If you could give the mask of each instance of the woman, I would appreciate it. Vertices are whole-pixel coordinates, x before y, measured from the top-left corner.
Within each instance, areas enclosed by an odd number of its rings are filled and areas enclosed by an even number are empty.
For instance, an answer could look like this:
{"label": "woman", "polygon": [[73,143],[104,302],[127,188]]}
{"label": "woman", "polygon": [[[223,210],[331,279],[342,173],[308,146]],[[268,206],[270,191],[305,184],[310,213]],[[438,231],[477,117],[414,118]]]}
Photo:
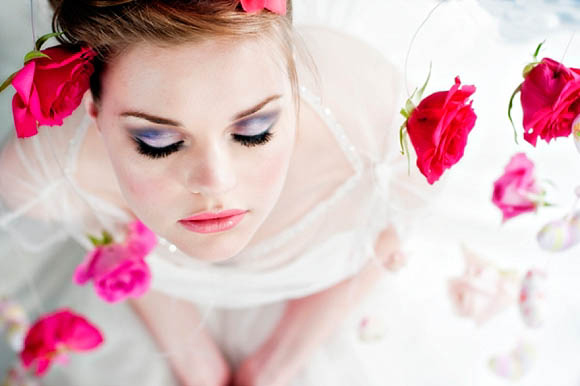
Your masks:
{"label": "woman", "polygon": [[362,315],[355,313],[387,268],[396,269],[403,259],[395,227],[402,226],[401,205],[416,206],[421,183],[408,181],[405,159],[397,154],[397,135],[392,121],[398,109],[399,74],[379,54],[357,40],[328,30],[313,28],[293,29],[291,1],[285,11],[245,12],[238,1],[187,2],[126,0],[69,2],[53,0],[56,28],[63,31],[62,42],[91,47],[99,54],[84,103],[61,127],[41,128],[37,137],[8,144],[2,155],[2,195],[7,207],[26,208],[28,216],[55,219],[80,243],[91,248],[85,234],[100,234],[104,229],[121,239],[129,222],[138,218],[160,238],[160,245],[146,258],[153,275],[152,291],[129,302],[132,308],[103,305],[89,289],[71,288],[58,302],[72,306],[96,321],[107,337],[103,347],[66,367],[54,368],[44,380],[55,384],[166,385],[176,382],[186,385],[322,385],[383,384],[387,372],[367,370],[353,338]]}

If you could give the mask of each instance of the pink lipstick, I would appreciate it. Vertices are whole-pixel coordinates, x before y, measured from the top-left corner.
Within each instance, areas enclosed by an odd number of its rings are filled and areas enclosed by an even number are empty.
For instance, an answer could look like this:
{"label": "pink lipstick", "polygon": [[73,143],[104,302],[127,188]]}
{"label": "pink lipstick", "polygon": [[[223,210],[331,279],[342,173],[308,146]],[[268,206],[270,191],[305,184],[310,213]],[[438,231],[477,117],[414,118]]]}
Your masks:
{"label": "pink lipstick", "polygon": [[235,209],[218,212],[205,212],[183,219],[179,220],[179,223],[187,229],[194,232],[207,234],[208,233],[213,233],[225,231],[232,229],[242,221],[247,211]]}

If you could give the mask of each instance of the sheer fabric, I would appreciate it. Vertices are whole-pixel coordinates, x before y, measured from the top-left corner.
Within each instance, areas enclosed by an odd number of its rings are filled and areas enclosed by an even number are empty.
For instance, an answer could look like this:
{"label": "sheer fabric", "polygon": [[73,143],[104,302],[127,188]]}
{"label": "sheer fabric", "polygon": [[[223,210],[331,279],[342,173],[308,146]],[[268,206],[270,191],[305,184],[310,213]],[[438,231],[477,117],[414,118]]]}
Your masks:
{"label": "sheer fabric", "polygon": [[[336,140],[324,145],[341,152],[352,173],[296,222],[223,264],[207,264],[188,257],[163,240],[148,259],[153,271],[155,289],[198,306],[203,318],[202,326],[192,325],[190,336],[184,338],[183,349],[196,356],[195,337],[201,327],[208,328],[234,366],[260,345],[277,323],[288,299],[315,293],[353,275],[373,257],[373,244],[378,232],[391,223],[395,225],[411,258],[410,266],[396,275],[388,274],[338,328],[330,340],[318,350],[291,386],[328,385],[502,385],[505,381],[489,372],[487,359],[497,350],[506,351],[520,325],[516,311],[495,322],[491,329],[475,331],[466,320],[455,317],[448,302],[445,279],[463,269],[457,245],[466,240],[483,247],[502,264],[521,262],[522,258],[543,262],[528,237],[535,230],[531,227],[494,233],[497,221],[494,210],[475,203],[488,202],[489,185],[507,157],[489,157],[489,149],[507,152],[513,150],[499,140],[507,128],[486,117],[494,116],[498,93],[489,91],[487,107],[473,103],[485,128],[473,134],[479,145],[448,176],[455,190],[446,192],[442,206],[438,194],[446,181],[437,182],[437,188],[428,187],[412,163],[409,177],[406,159],[399,154],[397,111],[408,88],[397,74],[391,111],[371,96],[360,95],[357,83],[366,73],[344,76],[345,84],[329,84],[322,79],[322,89],[307,81],[300,95]],[[82,107],[62,128],[43,129],[38,136],[7,148],[1,157],[15,157],[23,168],[0,171],[0,183],[3,199],[0,220],[3,250],[0,266],[0,292],[21,300],[33,316],[66,305],[88,316],[103,330],[107,342],[97,351],[73,357],[68,366],[55,366],[43,381],[44,385],[177,385],[166,360],[176,352],[160,352],[143,323],[126,303],[109,306],[96,297],[92,288],[71,285],[72,271],[90,246],[85,235],[107,229],[120,238],[130,217],[123,210],[83,190],[74,179],[78,152],[88,124]],[[496,85],[509,83],[507,75],[503,79],[485,77],[485,66],[507,74],[500,61],[474,65],[481,46],[497,50],[498,56],[512,54],[515,48],[494,44],[493,23],[473,0],[441,6],[442,17],[437,16],[412,53],[408,69],[421,78],[434,58],[435,69],[449,77],[433,76],[431,90],[445,89],[458,72],[470,83],[468,76]],[[297,24],[320,24],[347,31],[380,48],[381,55],[394,60],[402,70],[410,35],[435,2],[340,1],[307,1],[295,1]],[[561,313],[557,326],[546,334],[532,336],[544,343],[542,355],[548,359],[535,369],[529,385],[573,385],[578,346],[570,332],[577,331],[577,320]],[[366,317],[376,321],[385,337],[377,342],[365,342],[360,336],[360,324]],[[552,283],[571,282],[578,273],[577,264],[554,266]],[[336,102],[342,94],[365,99],[364,111],[352,111]],[[569,300],[571,295],[561,287],[553,286],[553,296]],[[326,57],[328,63],[359,59],[354,55]],[[13,358],[6,356],[0,342],[0,372]],[[314,184],[303,187],[304,198],[321,187]],[[504,250],[508,244],[519,248],[514,257]],[[526,57],[530,47],[518,47],[520,57]],[[175,313],[166,312],[170,328]],[[453,47],[441,44],[453,36]],[[483,141],[478,132],[495,139]],[[554,157],[555,171],[563,169]],[[67,241],[71,236],[83,249]],[[564,309],[578,307],[569,301]],[[472,170],[479,171],[474,180]]]}
{"label": "sheer fabric", "polygon": [[[422,205],[425,183],[408,175],[407,160],[398,151],[396,126],[392,124],[394,106],[388,106],[386,101],[377,101],[380,117],[385,117],[380,128],[373,125],[381,119],[371,120],[358,114],[345,125],[325,103],[325,99],[335,103],[332,86],[319,90],[305,81],[299,90],[301,98],[331,134],[332,142],[320,144],[320,149],[337,148],[352,172],[330,194],[308,210],[306,214],[277,234],[254,244],[227,262],[212,264],[187,256],[166,240],[160,239],[159,245],[147,258],[153,277],[153,288],[174,298],[189,301],[200,309],[204,315],[203,326],[192,326],[191,336],[183,339],[193,343],[200,328],[208,328],[233,364],[238,363],[259,346],[280,317],[286,301],[318,292],[356,274],[374,255],[374,244],[377,234],[389,224],[394,224],[403,237],[409,229],[412,205]],[[70,236],[86,249],[91,249],[86,233],[97,234],[105,228],[120,240],[131,215],[109,202],[83,189],[75,178],[80,148],[90,122],[81,106],[62,128],[42,128],[38,136],[25,140],[14,141],[6,147],[3,157],[17,160],[23,167],[16,172],[8,170],[2,171],[5,211],[0,220],[0,226],[10,234],[24,253],[36,253],[58,247]],[[104,305],[89,288],[76,287],[70,284],[72,271],[83,255],[78,251],[78,255],[59,264],[58,274],[66,285],[48,296],[83,312],[104,330],[107,339],[104,347],[67,367],[53,370],[45,379],[48,384],[94,385],[113,384],[168,385],[174,381],[163,358],[173,354],[159,352],[143,325],[129,307]],[[295,385],[354,384],[365,374],[364,364],[351,349],[357,342],[357,323],[362,317],[354,312],[351,325],[321,350],[296,381]],[[108,368],[121,354],[122,347],[139,347],[139,354],[124,354],[128,363],[110,373],[103,374],[90,369]],[[332,381],[328,369],[334,367],[342,355],[352,376],[342,374]],[[156,363],[151,368],[155,375],[147,376],[137,366],[150,362]],[[394,104],[399,87],[394,77],[389,102]],[[46,292],[34,275],[27,271],[35,290]],[[321,187],[304,185],[302,193],[305,198]],[[131,325],[131,332],[119,331],[118,325]],[[31,290],[19,282],[21,291]],[[144,377],[138,381],[135,377],[138,372]],[[185,344],[182,350],[194,350]]]}

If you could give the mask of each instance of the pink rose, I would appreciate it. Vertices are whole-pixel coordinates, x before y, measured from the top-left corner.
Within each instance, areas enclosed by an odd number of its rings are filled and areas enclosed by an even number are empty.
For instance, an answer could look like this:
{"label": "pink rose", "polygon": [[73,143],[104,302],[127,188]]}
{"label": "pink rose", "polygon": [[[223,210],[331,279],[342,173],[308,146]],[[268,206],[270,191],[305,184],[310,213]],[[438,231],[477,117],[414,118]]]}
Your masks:
{"label": "pink rose", "polygon": [[140,222],[136,221],[130,225],[126,241],[122,244],[111,244],[99,246],[87,254],[85,261],[78,266],[74,273],[73,280],[76,284],[82,285],[92,279],[97,295],[103,299],[111,303],[123,300],[128,297],[137,297],[142,295],[149,289],[151,278],[150,270],[144,259],[149,252],[156,246],[156,236]]}
{"label": "pink rose", "polygon": [[569,136],[572,130],[572,122],[580,113],[580,69],[570,69],[551,59],[545,58],[527,74],[521,88],[521,100],[523,112],[524,139],[535,147],[538,136],[549,143],[552,138]]}
{"label": "pink rose", "polygon": [[36,366],[35,374],[40,377],[47,371],[53,361],[66,362],[68,351],[87,351],[98,347],[103,341],[103,337],[99,330],[84,318],[66,309],[63,309],[41,317],[28,331],[24,343],[24,348],[20,354],[21,362],[25,368]]}
{"label": "pink rose", "polygon": [[518,153],[512,157],[505,169],[504,173],[499,179],[494,182],[494,188],[492,197],[492,201],[502,212],[504,221],[526,212],[534,211],[539,204],[538,200],[533,197],[541,193],[534,176],[534,164],[528,159],[524,153]]}
{"label": "pink rose", "polygon": [[260,11],[264,9],[267,9],[274,13],[285,15],[286,13],[286,0],[241,0],[241,5],[245,12],[251,13]]}
{"label": "pink rose", "polygon": [[406,125],[409,136],[417,154],[417,166],[431,185],[438,180],[445,170],[457,163],[463,157],[468,135],[474,126],[477,118],[471,106],[472,102],[467,100],[476,90],[474,86],[463,86],[460,90],[460,79],[456,76],[455,83],[449,91],[437,92],[423,99],[412,112]]}
{"label": "pink rose", "polygon": [[85,93],[89,87],[90,77],[94,70],[91,60],[97,55],[92,49],[86,47],[77,52],[71,52],[61,46],[57,46],[41,51],[51,58],[40,58],[29,61],[18,73],[11,82],[16,91],[12,104],[15,126],[18,137],[29,137],[37,134],[37,124],[52,126],[63,124],[63,119],[70,115],[80,104]]}
{"label": "pink rose", "polygon": [[87,255],[85,262],[79,265],[75,271],[73,279],[76,284],[82,285],[92,279],[98,296],[106,301],[111,303],[119,301],[131,296],[140,296],[146,292],[149,287],[150,281],[150,272],[148,267],[142,258],[134,257],[130,254],[126,246],[122,245],[114,244],[96,248]]}
{"label": "pink rose", "polygon": [[471,251],[464,249],[466,268],[464,273],[461,277],[450,279],[448,284],[449,294],[453,305],[457,313],[461,316],[471,318],[478,324],[482,324],[493,316],[502,311],[511,304],[515,303],[517,295],[517,283],[514,277],[500,271],[489,263],[481,259]]}

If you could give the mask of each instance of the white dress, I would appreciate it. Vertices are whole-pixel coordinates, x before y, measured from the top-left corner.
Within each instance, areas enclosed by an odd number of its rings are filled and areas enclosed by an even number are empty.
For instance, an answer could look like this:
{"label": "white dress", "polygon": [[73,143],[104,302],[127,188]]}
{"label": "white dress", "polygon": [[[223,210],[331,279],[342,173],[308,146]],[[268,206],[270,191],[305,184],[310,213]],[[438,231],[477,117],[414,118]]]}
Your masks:
{"label": "white dress", "polygon": [[[353,275],[373,257],[373,243],[378,232],[391,222],[398,228],[411,261],[397,274],[387,272],[363,303],[359,304],[308,362],[290,386],[332,385],[337,386],[367,385],[372,386],[504,385],[506,381],[489,371],[489,357],[508,350],[522,337],[536,343],[536,362],[523,378],[526,385],[541,386],[548,384],[571,386],[580,384],[577,359],[580,354],[580,292],[575,279],[580,272],[570,253],[550,267],[552,296],[566,299],[565,311],[552,307],[553,318],[540,333],[522,327],[515,307],[480,328],[454,314],[447,293],[447,280],[463,270],[459,244],[466,242],[497,263],[521,271],[547,261],[534,243],[535,222],[499,230],[497,214],[489,203],[489,187],[513,151],[510,143],[498,141],[507,129],[499,117],[497,91],[485,90],[486,83],[511,88],[509,70],[518,70],[529,46],[496,45],[494,22],[475,1],[453,2],[440,10],[459,17],[436,17],[418,39],[407,66],[413,78],[423,79],[429,60],[435,60],[435,73],[429,91],[446,89],[458,73],[466,84],[477,83],[486,106],[475,107],[484,128],[474,130],[463,161],[438,184],[446,188],[441,195],[417,181],[418,171],[413,167],[409,178],[406,159],[398,154],[398,119],[385,124],[386,147],[373,146],[383,141],[364,126],[345,125],[337,118],[342,112],[329,110],[312,89],[301,88],[301,96],[323,120],[337,142],[328,145],[341,150],[353,173],[306,216],[276,236],[222,264],[207,264],[183,255],[164,239],[147,258],[153,273],[153,289],[193,303],[202,311],[204,322],[230,361],[236,365],[260,345],[275,325],[287,300],[315,293]],[[19,150],[29,178],[15,175],[12,182],[28,204],[0,215],[2,251],[0,258],[0,292],[21,301],[33,316],[67,305],[91,319],[103,330],[107,342],[96,351],[72,356],[68,366],[55,365],[42,381],[44,385],[73,386],[177,385],[164,357],[143,324],[126,303],[110,305],[98,299],[91,288],[72,285],[72,272],[86,251],[65,240],[72,237],[85,248],[90,248],[84,232],[121,229],[129,218],[122,210],[82,190],[72,177],[87,122],[80,113],[72,131],[44,130]],[[404,2],[296,1],[296,22],[323,24],[359,36],[401,67],[412,33],[435,2]],[[478,62],[481,47],[518,58],[508,66],[500,62]],[[51,209],[65,222],[28,220],[25,213]],[[0,372],[10,364],[14,354],[0,343]],[[360,322],[371,321],[380,339],[369,341]],[[564,165],[567,160],[563,146],[561,153],[550,156],[552,165]],[[554,179],[567,174],[554,167]],[[437,44],[452,39],[449,45]],[[339,221],[346,216],[353,221]]]}
{"label": "white dress", "polygon": [[[330,109],[321,104],[320,98],[304,87],[300,87],[301,96],[319,116],[337,140],[329,146],[338,146],[354,171],[332,194],[309,211],[307,215],[279,234],[243,251],[226,263],[212,264],[193,259],[162,238],[157,247],[147,258],[153,277],[152,287],[163,293],[192,302],[203,312],[205,324],[231,362],[237,364],[256,349],[275,325],[287,300],[316,293],[356,274],[373,255],[373,245],[377,233],[390,223],[389,216],[394,216],[394,207],[386,201],[390,176],[398,166],[402,178],[406,172],[406,159],[396,154],[394,160],[369,158],[359,152]],[[75,357],[68,366],[53,369],[44,379],[46,385],[168,385],[172,382],[163,354],[156,349],[143,325],[127,305],[109,305],[100,301],[90,288],[79,288],[71,284],[71,266],[59,265],[57,273],[67,285],[57,296],[56,303],[69,306],[86,316],[101,328],[106,338],[105,344],[93,353]],[[107,229],[122,238],[121,231],[131,218],[117,207],[83,190],[73,179],[78,150],[89,122],[85,117],[70,140],[67,152],[51,160],[50,150],[55,140],[51,131],[45,130],[31,140],[32,146],[17,146],[33,175],[49,184],[35,200],[38,205],[49,205],[60,214],[58,218],[66,219],[65,227],[59,227],[64,235],[70,235],[89,248],[85,234],[92,229]],[[364,349],[359,337],[358,325],[366,317],[365,310],[353,313],[332,339],[320,349],[292,385],[346,385],[359,384],[369,372],[365,371],[357,350]],[[52,165],[56,158],[62,170],[45,167],[46,175],[38,169],[39,164]],[[81,206],[94,215],[87,219],[79,216]],[[17,222],[5,216],[3,220],[7,228],[14,227]],[[35,290],[47,295],[40,283],[34,282]],[[336,226],[338,218],[349,218],[348,222]],[[328,371],[335,368],[344,369],[338,372]],[[361,384],[373,384],[370,379]]]}

